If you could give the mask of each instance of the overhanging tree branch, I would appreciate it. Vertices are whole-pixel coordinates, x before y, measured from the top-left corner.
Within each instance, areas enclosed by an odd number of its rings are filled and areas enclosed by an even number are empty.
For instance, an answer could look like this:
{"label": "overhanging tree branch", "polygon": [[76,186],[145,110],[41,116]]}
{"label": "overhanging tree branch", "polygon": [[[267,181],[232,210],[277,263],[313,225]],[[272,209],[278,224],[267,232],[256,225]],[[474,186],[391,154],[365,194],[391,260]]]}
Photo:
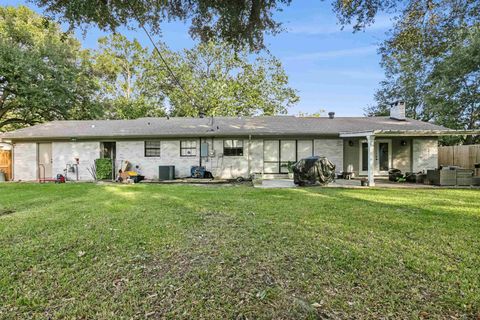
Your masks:
{"label": "overhanging tree branch", "polygon": [[0,128],[7,126],[5,125],[16,124],[24,124],[33,125],[37,122],[33,121],[19,118],[11,118],[0,122]]}

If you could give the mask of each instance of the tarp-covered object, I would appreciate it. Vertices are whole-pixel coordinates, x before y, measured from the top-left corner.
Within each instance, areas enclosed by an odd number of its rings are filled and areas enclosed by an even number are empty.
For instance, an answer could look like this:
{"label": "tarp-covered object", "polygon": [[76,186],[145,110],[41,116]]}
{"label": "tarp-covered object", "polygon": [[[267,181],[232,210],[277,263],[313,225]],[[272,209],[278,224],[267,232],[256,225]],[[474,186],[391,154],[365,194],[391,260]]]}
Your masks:
{"label": "tarp-covered object", "polygon": [[326,185],[334,181],[335,177],[335,165],[326,158],[324,157],[314,156],[299,160],[292,168],[294,173],[294,183],[300,186],[309,185]]}

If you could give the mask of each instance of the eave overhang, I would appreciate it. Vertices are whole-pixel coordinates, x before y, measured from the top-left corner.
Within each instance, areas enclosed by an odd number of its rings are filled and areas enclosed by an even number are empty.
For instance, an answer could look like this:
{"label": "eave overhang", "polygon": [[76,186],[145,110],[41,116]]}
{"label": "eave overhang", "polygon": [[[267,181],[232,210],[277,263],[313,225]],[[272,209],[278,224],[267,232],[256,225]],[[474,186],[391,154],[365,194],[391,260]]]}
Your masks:
{"label": "eave overhang", "polygon": [[467,135],[480,135],[480,130],[369,130],[371,131],[347,132],[340,132],[339,136],[342,138],[365,137],[369,136],[384,137],[403,137],[401,136],[416,137],[450,136]]}

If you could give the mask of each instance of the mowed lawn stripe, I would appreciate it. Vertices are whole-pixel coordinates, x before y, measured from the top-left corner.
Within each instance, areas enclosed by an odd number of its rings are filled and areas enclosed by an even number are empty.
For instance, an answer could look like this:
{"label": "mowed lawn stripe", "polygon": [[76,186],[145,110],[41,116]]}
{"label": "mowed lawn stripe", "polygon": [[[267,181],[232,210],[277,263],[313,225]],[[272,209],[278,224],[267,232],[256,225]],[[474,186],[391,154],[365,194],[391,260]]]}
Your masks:
{"label": "mowed lawn stripe", "polygon": [[244,185],[226,186],[74,184],[59,185],[5,184],[0,187],[0,318],[166,318],[359,318],[478,317],[480,310],[480,204],[478,190],[442,189],[342,189],[324,188],[288,189],[255,189]]}

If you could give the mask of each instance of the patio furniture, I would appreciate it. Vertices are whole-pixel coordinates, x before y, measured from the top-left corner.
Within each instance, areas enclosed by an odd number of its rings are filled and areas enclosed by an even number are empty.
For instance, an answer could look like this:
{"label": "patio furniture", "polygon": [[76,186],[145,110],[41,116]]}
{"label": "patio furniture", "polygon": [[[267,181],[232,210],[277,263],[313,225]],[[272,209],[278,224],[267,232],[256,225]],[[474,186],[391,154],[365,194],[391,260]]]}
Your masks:
{"label": "patio furniture", "polygon": [[472,180],[472,185],[475,186],[480,186],[480,177],[473,177]]}
{"label": "patio furniture", "polygon": [[456,183],[456,173],[454,170],[446,169],[435,169],[433,170],[427,170],[427,180],[428,184],[438,185],[443,186],[454,186]]}
{"label": "patio furniture", "polygon": [[472,185],[473,181],[472,179],[473,177],[473,173],[474,171],[470,169],[456,169],[456,185],[463,186],[468,186]]}
{"label": "patio furniture", "polygon": [[351,180],[354,176],[354,173],[352,172],[342,172],[342,178],[347,180]]}
{"label": "patio furniture", "polygon": [[424,184],[425,180],[427,179],[427,175],[423,173],[417,173],[416,176],[416,183],[423,184]]}
{"label": "patio furniture", "polygon": [[443,186],[456,186],[454,185],[464,186],[473,185],[473,170],[469,169],[465,169],[457,167],[444,167],[444,168],[432,170],[427,170],[427,177],[426,181],[430,184],[438,185]]}

